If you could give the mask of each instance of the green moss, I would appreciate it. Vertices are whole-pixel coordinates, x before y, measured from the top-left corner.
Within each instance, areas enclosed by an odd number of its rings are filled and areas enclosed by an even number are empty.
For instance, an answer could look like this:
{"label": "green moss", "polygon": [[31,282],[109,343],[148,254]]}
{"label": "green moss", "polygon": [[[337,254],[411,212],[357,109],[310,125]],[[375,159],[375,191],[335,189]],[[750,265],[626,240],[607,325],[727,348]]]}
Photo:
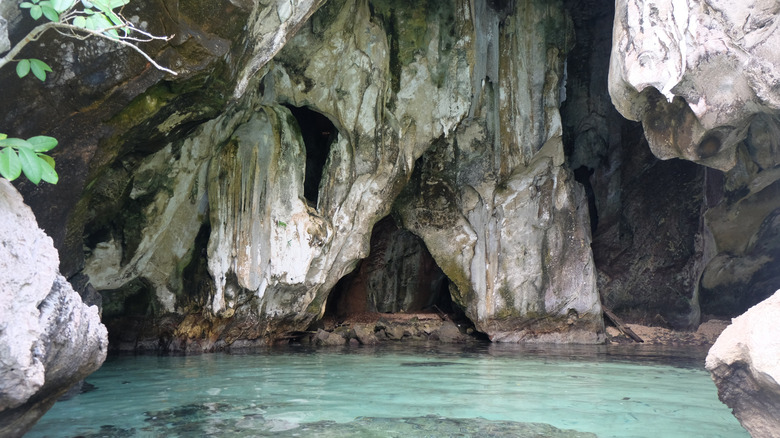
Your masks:
{"label": "green moss", "polygon": [[322,312],[326,302],[328,294],[320,292],[315,297],[305,310],[305,313],[315,316],[319,316]]}
{"label": "green moss", "polygon": [[507,281],[503,281],[505,282],[499,287],[498,292],[502,298],[506,307],[513,309],[515,308],[514,296],[513,292],[509,286]]}
{"label": "green moss", "polygon": [[119,128],[137,126],[155,114],[177,95],[169,90],[169,88],[166,83],[160,83],[150,88],[144,93],[138,96],[132,101],[118,114],[107,122]]}
{"label": "green moss", "polygon": [[444,85],[450,57],[448,55],[455,45],[458,34],[454,29],[455,21],[453,6],[448,2],[423,1],[421,2],[381,0],[373,0],[370,5],[373,20],[382,26],[386,32],[390,51],[389,56],[389,63],[392,89],[396,94],[400,89],[400,81],[402,69],[415,61],[416,57],[425,53],[433,38],[429,25],[434,22],[439,24],[437,47],[440,53],[441,64],[432,68],[434,82],[440,87]]}

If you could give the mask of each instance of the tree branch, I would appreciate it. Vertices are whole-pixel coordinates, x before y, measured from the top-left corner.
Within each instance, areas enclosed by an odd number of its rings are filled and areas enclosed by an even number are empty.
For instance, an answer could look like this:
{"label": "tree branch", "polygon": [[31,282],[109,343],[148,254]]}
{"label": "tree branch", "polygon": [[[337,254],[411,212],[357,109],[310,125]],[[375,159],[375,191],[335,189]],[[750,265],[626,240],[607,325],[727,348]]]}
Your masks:
{"label": "tree branch", "polygon": [[[65,30],[70,31],[70,35],[61,32],[64,36],[73,37],[79,39],[86,39],[92,36],[98,37],[132,49],[141,55],[157,69],[175,76],[179,74],[178,73],[161,65],[151,58],[152,57],[135,45],[126,40],[144,42],[143,40],[131,37],[115,37],[102,33],[107,30],[114,29],[120,29],[124,27],[130,27],[132,30],[140,33],[151,40],[159,40],[168,41],[173,37],[158,37],[143,31],[141,31],[129,24],[124,26],[117,26],[96,31],[66,23],[60,22],[49,22],[38,26],[31,30],[22,40],[15,44],[9,52],[0,59],[0,68],[12,61],[26,45],[39,39],[41,35],[50,29],[54,29],[58,31]],[[76,35],[83,34],[83,38]]]}
{"label": "tree branch", "polygon": [[[151,58],[152,57],[135,45],[125,39],[136,40],[132,38],[126,38],[121,36],[117,38],[103,33],[107,30],[112,29],[120,29],[128,26],[117,26],[96,31],[87,29],[70,24],[62,23],[56,23],[54,27],[58,29],[65,29],[70,31],[75,34],[87,34],[86,38],[93,36],[107,40],[132,49],[141,55],[157,69],[171,74],[175,76],[179,74],[178,73],[161,65]],[[156,39],[167,41],[173,37],[158,37],[144,32],[140,32],[144,35],[148,35],[150,41]],[[137,31],[134,27],[130,28]]]}
{"label": "tree branch", "polygon": [[28,44],[37,40],[44,33],[48,30],[55,27],[59,23],[49,22],[38,26],[33,29],[20,41],[13,46],[9,52],[0,59],[0,69],[9,62],[13,60],[16,55]]}

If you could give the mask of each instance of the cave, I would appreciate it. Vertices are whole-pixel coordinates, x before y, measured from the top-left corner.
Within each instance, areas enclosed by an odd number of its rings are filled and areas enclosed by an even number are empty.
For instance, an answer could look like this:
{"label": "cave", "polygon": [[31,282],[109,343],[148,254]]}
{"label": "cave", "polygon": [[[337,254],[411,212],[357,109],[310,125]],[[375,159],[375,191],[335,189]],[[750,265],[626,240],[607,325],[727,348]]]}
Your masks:
{"label": "cave", "polygon": [[354,270],[342,278],[332,290],[327,301],[324,319],[334,320],[339,323],[361,317],[366,314],[393,314],[404,313],[408,314],[435,313],[444,318],[460,321],[465,319],[462,309],[453,302],[449,291],[450,281],[435,261],[422,240],[411,232],[399,227],[391,216],[387,216],[374,225],[370,240],[370,251],[369,256],[359,262]]}
{"label": "cave", "polygon": [[323,172],[330,150],[330,146],[336,138],[337,130],[334,124],[325,115],[306,107],[298,107],[290,105],[286,105],[298,123],[306,151],[306,155],[304,187],[304,197],[311,206],[316,208],[318,200],[319,187]]}

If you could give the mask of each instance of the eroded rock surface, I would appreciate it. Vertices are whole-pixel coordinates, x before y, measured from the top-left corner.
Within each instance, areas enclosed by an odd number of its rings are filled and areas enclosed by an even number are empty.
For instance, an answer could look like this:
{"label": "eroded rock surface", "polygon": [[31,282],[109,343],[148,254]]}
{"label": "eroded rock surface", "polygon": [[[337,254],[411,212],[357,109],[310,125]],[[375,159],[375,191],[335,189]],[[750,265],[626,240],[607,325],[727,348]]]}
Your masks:
{"label": "eroded rock surface", "polygon": [[653,155],[644,137],[641,124],[624,119],[611,104],[606,81],[612,44],[613,2],[598,0],[569,0],[577,42],[567,59],[567,95],[561,109],[567,163],[587,195],[593,241],[592,245],[598,277],[598,289],[604,305],[626,321],[694,330],[699,321],[699,303],[696,286],[701,276],[701,255],[700,218],[702,210],[704,168],[693,163],[675,159],[662,161]]}
{"label": "eroded rock surface", "polygon": [[[336,284],[370,257],[372,229],[390,214],[405,232],[416,234],[444,276],[453,303],[494,340],[601,341],[603,330],[599,297],[623,314],[656,317],[673,327],[696,327],[701,312],[730,316],[776,289],[777,232],[777,122],[769,76],[750,76],[773,37],[753,18],[773,8],[754,2],[743,35],[727,26],[745,15],[723,2],[693,2],[685,13],[678,3],[620,2],[614,22],[599,0],[499,3],[481,0],[398,6],[394,1],[331,1],[215,2],[195,1],[131,10],[157,34],[176,34],[175,40],[146,48],[154,57],[182,72],[176,79],[147,69],[127,53],[96,44],[76,45],[52,36],[44,42],[65,51],[51,104],[29,83],[9,90],[10,108],[2,122],[17,135],[50,134],[63,145],[54,152],[63,181],[57,187],[20,185],[60,250],[66,275],[85,274],[104,298],[104,316],[111,325],[116,348],[197,351],[224,348],[238,341],[253,346],[289,336],[322,317]],[[596,29],[617,23],[611,87],[619,111],[643,122],[651,150],[661,158],[684,157],[713,167],[705,171],[691,164],[652,159],[635,128],[609,107],[603,80],[611,38],[566,12],[588,9]],[[725,72],[718,62],[745,63],[747,79],[733,79],[734,101],[749,102],[734,112],[703,93],[730,89],[727,78],[706,82],[709,71]],[[412,308],[410,300],[377,295],[370,298],[388,309]],[[718,33],[727,49],[699,43],[694,38]],[[741,44],[755,51],[746,59],[730,52]],[[661,55],[653,62],[654,50],[685,53],[688,58]],[[375,277],[390,286],[392,275],[375,271]],[[596,260],[590,253],[591,231],[595,233]],[[565,99],[567,121],[562,121],[558,108]],[[410,296],[409,284],[391,288]]]}
{"label": "eroded rock surface", "polygon": [[773,293],[780,284],[780,273],[774,268],[780,259],[777,240],[780,199],[780,158],[777,134],[780,130],[780,78],[777,46],[780,33],[776,32],[778,5],[772,2],[757,1],[701,0],[687,2],[669,1],[617,1],[609,82],[612,100],[619,111],[627,118],[641,121],[649,145],[655,155],[663,159],[679,157],[709,166],[704,175],[702,219],[698,250],[701,254],[695,270],[702,273],[693,297],[701,301],[701,313],[734,316]]}
{"label": "eroded rock surface", "polygon": [[706,360],[706,366],[717,386],[720,400],[729,406],[742,425],[756,438],[773,438],[780,437],[780,339],[777,335],[777,322],[780,317],[780,290],[768,299],[753,307],[744,314],[734,319],[731,325],[727,327],[710,350]]}
{"label": "eroded rock surface", "polygon": [[[503,8],[481,1],[399,8],[384,2],[365,2],[333,1],[319,9],[266,66],[258,70],[255,83],[222,114],[134,163],[132,170],[114,169],[124,201],[114,207],[114,215],[87,238],[91,253],[84,268],[97,289],[104,291],[106,318],[124,318],[126,323],[153,316],[163,349],[210,350],[232,343],[236,337],[269,341],[303,329],[322,316],[334,285],[369,254],[371,230],[380,219],[393,212],[405,228],[419,236],[449,281],[451,297],[482,330],[506,341],[541,339],[552,341],[599,342],[603,332],[583,194],[564,162],[558,109],[569,25],[561,3],[554,9],[536,2]],[[327,139],[320,181],[305,181],[312,169],[310,138]],[[154,339],[120,338],[121,349],[154,348]],[[300,115],[306,111],[330,122],[330,127]],[[102,202],[92,204],[95,213],[108,207]]]}
{"label": "eroded rock surface", "polygon": [[777,66],[780,61],[776,48],[780,42],[780,34],[774,31],[780,5],[763,1],[697,0],[688,3],[674,0],[656,1],[622,1],[617,1],[610,75],[610,92],[619,111],[628,118],[642,121],[653,153],[661,158],[681,157],[727,171],[735,165],[737,145],[744,139],[756,114],[766,114],[776,124],[777,111],[780,107]]}
{"label": "eroded rock surface", "polygon": [[6,179],[0,179],[0,289],[0,406],[0,436],[21,436],[72,386],[100,367],[104,360],[108,349],[106,328],[101,324],[97,307],[84,305],[78,295],[58,270],[58,257],[51,240],[36,224],[34,216],[14,187]]}

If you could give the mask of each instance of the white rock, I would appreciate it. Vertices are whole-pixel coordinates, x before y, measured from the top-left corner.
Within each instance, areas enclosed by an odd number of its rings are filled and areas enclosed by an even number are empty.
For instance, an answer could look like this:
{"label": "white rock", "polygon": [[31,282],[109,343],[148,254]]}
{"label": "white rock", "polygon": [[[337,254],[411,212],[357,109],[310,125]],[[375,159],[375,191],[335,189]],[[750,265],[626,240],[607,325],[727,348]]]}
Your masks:
{"label": "white rock", "polygon": [[34,424],[64,392],[99,367],[105,359],[108,341],[106,328],[100,322],[97,307],[84,305],[79,296],[58,272],[59,260],[51,239],[38,227],[31,210],[23,202],[21,196],[7,180],[0,178],[0,377],[0,436],[20,436]]}
{"label": "white rock", "polygon": [[727,171],[736,164],[735,148],[747,135],[749,125],[756,114],[776,114],[780,108],[780,50],[780,32],[773,31],[780,3],[762,0],[737,1],[733,0],[617,0],[613,34],[613,42],[609,76],[609,92],[616,107],[626,118],[642,121],[649,144],[655,155],[663,159],[679,157]]}
{"label": "white rock", "polygon": [[710,350],[706,359],[706,367],[718,387],[719,398],[730,407],[743,426],[756,438],[773,438],[780,437],[780,336],[778,336],[778,321],[780,321],[780,290],[769,298],[750,309],[744,314],[734,319],[731,325],[726,328]]}

